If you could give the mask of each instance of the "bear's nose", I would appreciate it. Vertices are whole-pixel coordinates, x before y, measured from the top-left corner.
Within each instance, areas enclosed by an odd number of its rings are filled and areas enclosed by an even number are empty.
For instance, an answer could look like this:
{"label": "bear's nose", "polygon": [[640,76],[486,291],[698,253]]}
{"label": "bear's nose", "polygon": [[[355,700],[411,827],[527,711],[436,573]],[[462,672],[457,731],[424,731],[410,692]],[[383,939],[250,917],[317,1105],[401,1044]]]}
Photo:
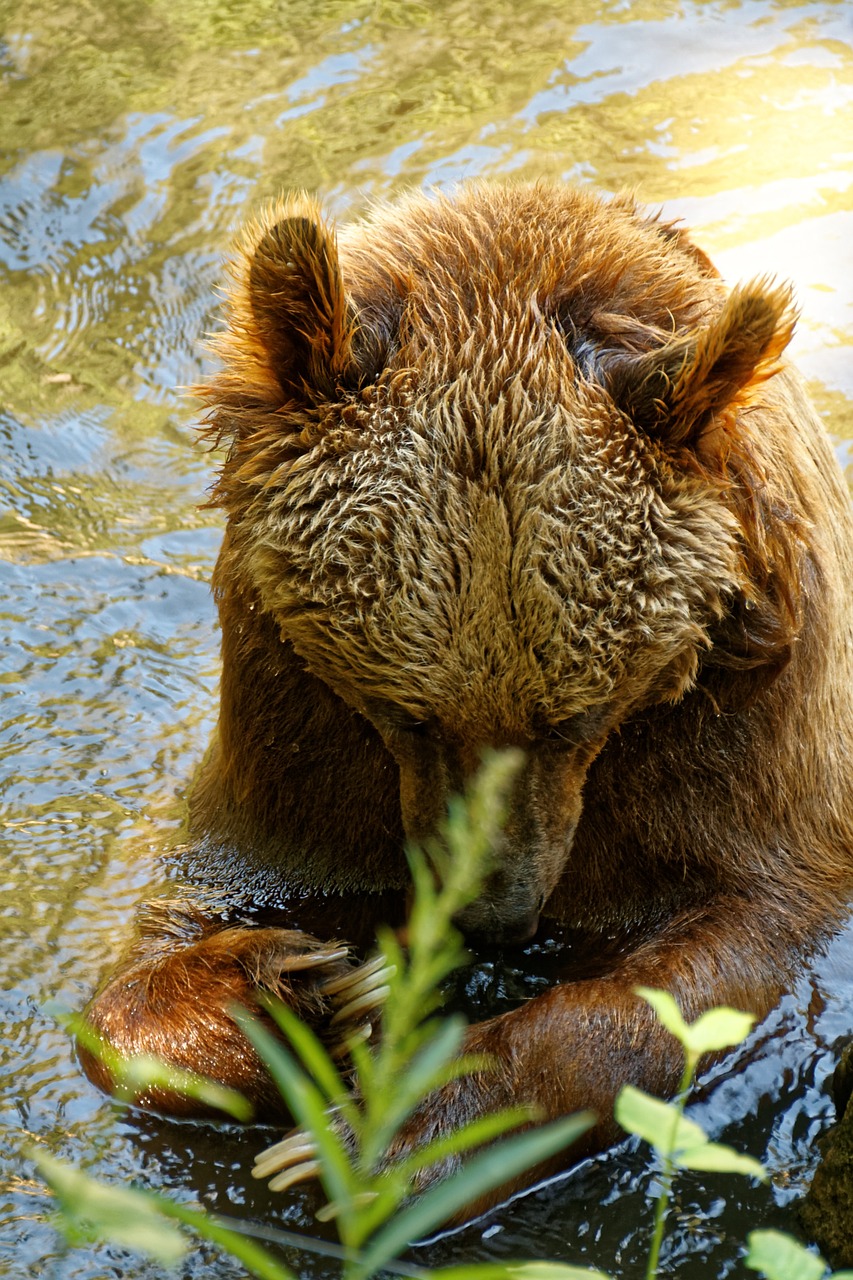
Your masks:
{"label": "bear's nose", "polygon": [[519,946],[528,942],[535,936],[539,925],[541,902],[534,909],[522,914],[501,914],[487,902],[478,901],[458,912],[453,918],[453,922],[470,942],[475,943],[503,946]]}

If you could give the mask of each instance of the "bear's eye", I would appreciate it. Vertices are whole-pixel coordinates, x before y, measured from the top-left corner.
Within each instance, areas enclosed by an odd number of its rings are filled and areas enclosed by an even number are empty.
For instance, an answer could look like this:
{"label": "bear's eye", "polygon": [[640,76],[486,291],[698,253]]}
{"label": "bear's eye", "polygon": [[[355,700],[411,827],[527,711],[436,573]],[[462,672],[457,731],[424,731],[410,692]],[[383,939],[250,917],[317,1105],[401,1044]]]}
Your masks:
{"label": "bear's eye", "polygon": [[560,749],[570,749],[579,745],[580,739],[575,719],[571,719],[544,727],[537,735],[539,741],[548,746]]}
{"label": "bear's eye", "polygon": [[388,704],[371,703],[363,708],[366,715],[383,736],[389,735],[416,738],[426,738],[435,736],[437,726],[432,719],[417,719],[398,707]]}
{"label": "bear's eye", "polygon": [[590,744],[604,735],[610,716],[610,707],[605,705],[588,708],[561,721],[543,725],[537,736],[540,742],[557,749],[571,749]]}
{"label": "bear's eye", "polygon": [[405,720],[401,719],[391,725],[395,732],[416,737],[428,737],[433,724],[429,721],[423,721]]}

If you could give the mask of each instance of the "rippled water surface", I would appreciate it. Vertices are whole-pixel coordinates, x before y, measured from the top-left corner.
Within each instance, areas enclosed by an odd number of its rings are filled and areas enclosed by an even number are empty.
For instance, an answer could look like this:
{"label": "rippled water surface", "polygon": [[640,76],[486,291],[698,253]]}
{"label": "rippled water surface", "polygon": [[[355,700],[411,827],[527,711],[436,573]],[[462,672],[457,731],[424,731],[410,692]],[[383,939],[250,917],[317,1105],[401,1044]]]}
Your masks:
{"label": "rippled water surface", "polygon": [[[286,185],[319,190],[340,220],[409,185],[446,185],[471,175],[559,176],[610,191],[635,186],[644,200],[688,221],[730,278],[770,271],[794,279],[803,314],[794,350],[845,464],[853,435],[853,8],[845,2],[639,0],[399,3],[166,0],[43,1],[0,6],[0,617],[0,780],[3,826],[0,932],[3,973],[0,1272],[81,1280],[162,1273],[106,1246],[65,1254],[49,1222],[50,1204],[21,1153],[28,1142],[85,1163],[113,1181],[135,1179],[268,1224],[310,1227],[306,1198],[278,1199],[246,1176],[260,1135],[119,1115],[80,1075],[66,1038],[42,1008],[49,997],[79,1008],[122,944],[135,902],[157,878],[151,855],[181,821],[180,797],[213,724],[218,654],[208,582],[220,538],[219,514],[200,507],[212,464],[193,444],[194,406],[179,390],[201,374],[200,338],[215,324],[216,286],[231,233],[251,208]],[[698,1175],[680,1182],[665,1273],[695,1278],[743,1275],[740,1241],[753,1225],[792,1225],[791,1205],[814,1165],[814,1138],[830,1115],[825,1086],[835,1044],[853,1029],[853,940],[846,934],[831,951],[755,1039],[742,1072],[726,1071],[698,1114],[716,1132],[767,1160],[774,1178],[769,1189]],[[623,1150],[594,1162],[420,1254],[425,1262],[517,1256],[593,1262],[628,1280],[640,1276],[648,1231],[650,1169],[642,1152]],[[236,1277],[237,1265],[199,1248],[184,1266],[184,1276]],[[329,1265],[291,1254],[301,1275],[325,1276]]]}

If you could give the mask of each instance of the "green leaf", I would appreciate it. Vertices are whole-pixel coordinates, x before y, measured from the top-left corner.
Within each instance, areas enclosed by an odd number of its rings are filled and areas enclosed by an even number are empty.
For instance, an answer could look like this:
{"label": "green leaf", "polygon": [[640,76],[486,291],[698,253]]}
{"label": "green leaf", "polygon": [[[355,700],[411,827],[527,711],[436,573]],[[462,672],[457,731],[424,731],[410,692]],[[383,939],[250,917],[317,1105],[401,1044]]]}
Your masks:
{"label": "green leaf", "polygon": [[401,1095],[406,1098],[407,1111],[436,1087],[440,1077],[442,1082],[446,1079],[444,1069],[457,1055],[465,1035],[465,1022],[460,1016],[450,1016],[436,1023],[428,1040],[407,1065],[405,1077],[399,1081]]}
{"label": "green leaf", "polygon": [[109,1068],[115,1082],[114,1092],[119,1101],[132,1101],[151,1089],[165,1090],[194,1100],[223,1112],[242,1122],[250,1121],[255,1113],[252,1104],[238,1092],[192,1072],[182,1070],[157,1058],[147,1055],[137,1055],[120,1061],[115,1069]]}
{"label": "green leaf", "polygon": [[189,1226],[201,1237],[218,1245],[240,1261],[251,1274],[262,1280],[296,1280],[295,1274],[288,1268],[251,1239],[231,1228],[217,1217],[204,1211],[174,1202],[165,1197],[156,1196],[156,1202],[159,1210],[164,1216],[173,1218]]}
{"label": "green leaf", "polygon": [[695,1059],[708,1052],[718,1051],[742,1043],[756,1021],[754,1016],[726,1007],[711,1009],[691,1023],[685,1021],[675,1000],[669,992],[639,985],[634,991],[650,1004],[661,1024],[677,1038],[687,1052]]}
{"label": "green leaf", "polygon": [[598,1270],[592,1270],[579,1266],[567,1265],[544,1261],[516,1264],[509,1264],[507,1269],[510,1277],[520,1280],[610,1280],[606,1274]]}
{"label": "green leaf", "polygon": [[768,1176],[764,1166],[757,1160],[747,1155],[739,1153],[729,1146],[706,1141],[697,1147],[677,1151],[672,1157],[674,1163],[682,1168],[707,1172],[737,1173],[754,1177],[762,1182],[767,1182]]}
{"label": "green leaf", "polygon": [[71,1013],[56,1001],[47,1001],[44,1007],[46,1012],[87,1051],[104,1064],[113,1081],[112,1093],[118,1102],[133,1102],[138,1096],[152,1089],[166,1090],[198,1101],[204,1105],[220,1110],[242,1122],[252,1120],[253,1108],[250,1102],[238,1092],[199,1075],[181,1069],[150,1055],[136,1055],[124,1057],[111,1047],[81,1014]]}
{"label": "green leaf", "polygon": [[713,1172],[742,1173],[766,1182],[767,1174],[760,1162],[723,1144],[711,1143],[701,1126],[686,1118],[675,1104],[667,1103],[629,1085],[620,1090],[615,1106],[615,1117],[621,1126],[650,1144],[657,1152],[681,1168]]}
{"label": "green leaf", "polygon": [[517,1174],[533,1167],[573,1142],[596,1123],[592,1112],[581,1112],[554,1123],[508,1139],[475,1156],[459,1173],[433,1187],[395,1218],[369,1243],[362,1256],[356,1274],[364,1277],[378,1271],[412,1242],[422,1237],[489,1190],[509,1181]]}
{"label": "green leaf", "polygon": [[529,1108],[517,1107],[482,1116],[430,1142],[427,1146],[416,1149],[412,1155],[394,1166],[405,1178],[410,1179],[416,1172],[450,1156],[459,1154],[494,1141],[511,1130],[530,1123],[533,1115]]}
{"label": "green leaf", "polygon": [[[462,1018],[449,1018],[434,1025],[427,1040],[394,1081],[394,1089],[390,1096],[387,1089],[381,1098],[366,1097],[365,1102],[371,1110],[372,1128],[369,1141],[365,1143],[364,1156],[368,1166],[389,1145],[393,1136],[425,1097],[435,1089],[459,1073],[454,1059],[462,1043],[465,1027]],[[363,1094],[368,1086],[362,1084]]]}
{"label": "green leaf", "polygon": [[686,1047],[687,1043],[688,1027],[673,996],[667,991],[641,986],[634,987],[634,993],[646,1001],[652,1008],[661,1024]]}
{"label": "green leaf", "polygon": [[98,1181],[70,1165],[43,1152],[31,1150],[28,1154],[35,1162],[60,1204],[63,1221],[71,1238],[76,1242],[103,1240],[112,1242],[171,1266],[180,1261],[187,1252],[188,1243],[183,1234],[165,1222],[154,1200],[148,1193],[132,1188],[109,1186]]}
{"label": "green leaf", "polygon": [[656,1151],[665,1156],[672,1156],[674,1152],[695,1149],[708,1142],[707,1136],[701,1126],[683,1116],[677,1107],[652,1096],[630,1085],[625,1085],[620,1092],[615,1103],[615,1116],[619,1124],[628,1132],[634,1134],[653,1146]]}
{"label": "green leaf", "polygon": [[309,1076],[324,1093],[327,1103],[340,1106],[350,1097],[350,1093],[326,1048],[309,1026],[300,1020],[293,1011],[276,998],[264,997],[263,1003],[292,1046]]}
{"label": "green leaf", "polygon": [[255,1019],[238,1009],[234,1015],[240,1027],[266,1064],[295,1119],[310,1135],[318,1150],[321,1179],[328,1198],[346,1207],[358,1189],[349,1156],[338,1133],[332,1125],[323,1095],[297,1064],[289,1052]]}
{"label": "green leaf", "polygon": [[773,1230],[758,1230],[750,1233],[747,1238],[748,1248],[745,1265],[751,1269],[762,1272],[770,1280],[822,1280],[827,1270],[827,1265],[823,1259],[786,1234]]}
{"label": "green leaf", "polygon": [[754,1015],[742,1012],[726,1007],[719,1007],[706,1012],[688,1026],[686,1045],[688,1051],[697,1057],[705,1053],[722,1050],[740,1044],[750,1032],[756,1020]]}
{"label": "green leaf", "polygon": [[436,1270],[429,1273],[429,1280],[610,1280],[606,1273],[584,1267],[541,1261],[527,1263],[481,1264],[464,1265]]}

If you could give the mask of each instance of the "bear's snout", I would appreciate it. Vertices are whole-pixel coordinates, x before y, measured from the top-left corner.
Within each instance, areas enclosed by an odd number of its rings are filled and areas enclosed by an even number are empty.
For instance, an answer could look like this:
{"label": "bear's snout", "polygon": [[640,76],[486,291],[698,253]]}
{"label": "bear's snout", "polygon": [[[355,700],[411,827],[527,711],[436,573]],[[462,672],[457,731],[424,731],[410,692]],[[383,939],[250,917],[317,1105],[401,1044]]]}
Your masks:
{"label": "bear's snout", "polygon": [[[510,913],[497,907],[488,899],[479,900],[460,911],[453,918],[453,922],[469,941],[502,946],[520,946],[530,941],[538,931],[543,894],[534,909],[516,909]],[[513,907],[522,905],[513,903]]]}
{"label": "bear's snout", "polygon": [[[537,933],[540,915],[567,866],[580,813],[586,761],[577,761],[573,753],[490,747],[489,754],[509,756],[515,769],[507,792],[487,819],[490,848],[485,876],[477,898],[454,915],[454,922],[468,939],[496,945],[521,945]],[[405,753],[398,747],[402,812],[407,836],[413,843],[450,853],[444,829],[452,796],[468,794],[484,751],[470,751],[468,760],[450,746],[420,738],[416,748],[409,742]]]}
{"label": "bear's snout", "polygon": [[549,885],[545,884],[534,863],[522,859],[512,863],[495,866],[487,876],[477,898],[454,915],[454,923],[469,940],[496,945],[521,945],[529,941],[538,930],[540,914],[549,895]]}

